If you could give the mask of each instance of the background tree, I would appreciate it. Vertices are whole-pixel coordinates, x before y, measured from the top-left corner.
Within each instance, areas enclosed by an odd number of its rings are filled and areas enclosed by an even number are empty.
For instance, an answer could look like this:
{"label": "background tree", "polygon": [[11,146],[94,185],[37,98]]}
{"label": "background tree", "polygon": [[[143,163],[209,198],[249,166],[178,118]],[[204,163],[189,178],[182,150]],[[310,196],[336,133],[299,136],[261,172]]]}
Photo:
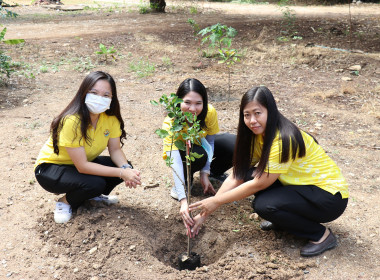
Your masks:
{"label": "background tree", "polygon": [[152,10],[156,12],[163,12],[164,14],[165,10],[166,4],[165,0],[150,0],[150,5]]}

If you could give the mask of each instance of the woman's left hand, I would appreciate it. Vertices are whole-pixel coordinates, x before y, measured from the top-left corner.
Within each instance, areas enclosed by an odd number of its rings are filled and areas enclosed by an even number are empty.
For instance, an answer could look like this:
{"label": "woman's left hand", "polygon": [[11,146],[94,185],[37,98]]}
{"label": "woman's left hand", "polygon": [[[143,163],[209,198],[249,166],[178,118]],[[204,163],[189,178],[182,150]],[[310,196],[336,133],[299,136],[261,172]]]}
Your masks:
{"label": "woman's left hand", "polygon": [[201,228],[202,224],[203,224],[207,217],[208,216],[202,216],[198,214],[195,218],[194,216],[194,224],[191,228],[189,237],[192,238],[196,236],[199,232]]}
{"label": "woman's left hand", "polygon": [[191,212],[197,210],[201,211],[200,212],[199,214],[202,216],[207,216],[214,212],[220,205],[216,197],[211,197],[207,198],[198,202],[194,203],[189,206],[189,211]]}
{"label": "woman's left hand", "polygon": [[209,174],[205,173],[206,172],[201,172],[200,177],[200,181],[204,191],[204,194],[208,194],[215,195],[216,193],[216,192],[211,183],[209,180]]}

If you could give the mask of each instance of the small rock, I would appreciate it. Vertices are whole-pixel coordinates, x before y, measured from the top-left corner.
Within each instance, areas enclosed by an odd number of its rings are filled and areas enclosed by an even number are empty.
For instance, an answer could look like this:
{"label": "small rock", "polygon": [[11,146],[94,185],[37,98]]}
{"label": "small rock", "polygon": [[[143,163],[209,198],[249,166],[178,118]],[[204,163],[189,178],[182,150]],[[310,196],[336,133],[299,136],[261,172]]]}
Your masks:
{"label": "small rock", "polygon": [[335,72],[340,73],[341,73],[345,70],[343,69],[336,69]]}
{"label": "small rock", "polygon": [[352,78],[348,77],[342,77],[342,80],[345,81],[352,81]]}
{"label": "small rock", "polygon": [[362,65],[352,65],[354,66],[350,66],[348,69],[348,70],[355,71],[360,71],[362,69],[361,66]]}
{"label": "small rock", "polygon": [[97,251],[98,248],[96,246],[94,247],[88,251],[90,252],[88,253],[92,254],[96,251]]}
{"label": "small rock", "polygon": [[165,215],[165,217],[163,218],[168,219],[169,217],[169,215]]}
{"label": "small rock", "polygon": [[259,219],[259,215],[257,213],[253,213],[249,215],[249,219],[252,220],[258,221],[257,220]]}
{"label": "small rock", "polygon": [[265,274],[266,272],[266,270],[261,268],[257,268],[256,271],[257,273],[261,274]]}
{"label": "small rock", "polygon": [[136,249],[136,245],[132,245],[129,247],[130,251],[135,251]]}

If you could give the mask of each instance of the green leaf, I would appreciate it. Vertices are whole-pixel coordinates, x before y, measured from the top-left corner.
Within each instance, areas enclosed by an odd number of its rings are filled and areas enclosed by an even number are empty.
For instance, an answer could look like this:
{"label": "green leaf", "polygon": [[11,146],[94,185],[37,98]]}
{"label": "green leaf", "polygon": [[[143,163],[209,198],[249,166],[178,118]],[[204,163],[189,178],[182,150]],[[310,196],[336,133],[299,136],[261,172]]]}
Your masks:
{"label": "green leaf", "polygon": [[150,103],[155,106],[158,106],[160,104],[158,102],[154,100],[150,100]]}
{"label": "green leaf", "polygon": [[4,27],[0,34],[0,41],[2,41],[5,36],[7,28],[5,27]]}
{"label": "green leaf", "polygon": [[195,152],[191,152],[190,155],[198,159],[203,157],[203,154],[199,154]]}
{"label": "green leaf", "polygon": [[179,124],[175,124],[177,125],[173,125],[171,128],[172,131],[181,131],[183,129],[183,125]]}
{"label": "green leaf", "polygon": [[184,151],[186,150],[186,146],[184,142],[180,140],[176,140],[174,143],[176,147],[180,150]]}
{"label": "green leaf", "polygon": [[227,31],[227,36],[231,38],[234,38],[237,34],[237,30],[232,27],[229,27]]}
{"label": "green leaf", "polygon": [[104,54],[106,51],[106,47],[101,43],[100,42],[99,47]]}
{"label": "green leaf", "polygon": [[169,167],[173,164],[173,158],[171,157],[167,157],[165,160],[166,165]]}
{"label": "green leaf", "polygon": [[23,43],[26,41],[23,39],[10,39],[8,40],[2,40],[2,42],[4,42],[6,44],[13,45]]}
{"label": "green leaf", "polygon": [[234,229],[231,231],[236,232],[240,232],[240,229]]}
{"label": "green leaf", "polygon": [[158,129],[154,132],[161,138],[164,138],[168,136],[169,136],[169,132],[167,130],[163,129]]}

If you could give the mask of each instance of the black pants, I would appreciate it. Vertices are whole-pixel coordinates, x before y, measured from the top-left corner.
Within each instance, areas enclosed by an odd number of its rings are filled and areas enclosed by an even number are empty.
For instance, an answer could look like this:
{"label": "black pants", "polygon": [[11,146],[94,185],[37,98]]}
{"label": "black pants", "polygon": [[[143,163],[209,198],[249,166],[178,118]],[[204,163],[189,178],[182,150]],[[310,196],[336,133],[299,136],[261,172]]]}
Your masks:
{"label": "black pants", "polygon": [[[122,179],[115,177],[104,177],[79,173],[74,165],[60,165],[48,163],[43,163],[35,168],[35,176],[40,185],[47,191],[52,193],[61,194],[65,193],[67,200],[71,206],[74,209],[80,206],[84,201],[98,196],[102,194],[107,195],[119,184],[124,181]],[[99,156],[92,162],[107,166],[116,167],[109,156]]]}
{"label": "black pants", "polygon": [[[226,171],[232,167],[232,163],[234,150],[236,139],[236,135],[231,134],[227,133],[221,134],[216,134],[214,144],[214,152],[213,159],[210,166],[210,173],[216,176],[222,175]],[[197,158],[191,162],[191,179],[194,173],[201,170],[205,165],[208,158],[207,154],[203,147],[198,145],[192,145],[192,151],[204,156]],[[183,162],[185,180],[187,180],[186,159],[185,160],[186,152],[180,150],[181,157]]]}
{"label": "black pants", "polygon": [[314,185],[290,185],[284,186],[278,179],[275,183],[266,189],[256,193],[252,206],[259,216],[271,222],[280,228],[299,237],[306,238],[312,241],[318,241],[323,235],[326,228],[321,223],[331,222],[341,216],[346,208],[349,199],[342,199],[341,195],[339,192],[334,195]]}

